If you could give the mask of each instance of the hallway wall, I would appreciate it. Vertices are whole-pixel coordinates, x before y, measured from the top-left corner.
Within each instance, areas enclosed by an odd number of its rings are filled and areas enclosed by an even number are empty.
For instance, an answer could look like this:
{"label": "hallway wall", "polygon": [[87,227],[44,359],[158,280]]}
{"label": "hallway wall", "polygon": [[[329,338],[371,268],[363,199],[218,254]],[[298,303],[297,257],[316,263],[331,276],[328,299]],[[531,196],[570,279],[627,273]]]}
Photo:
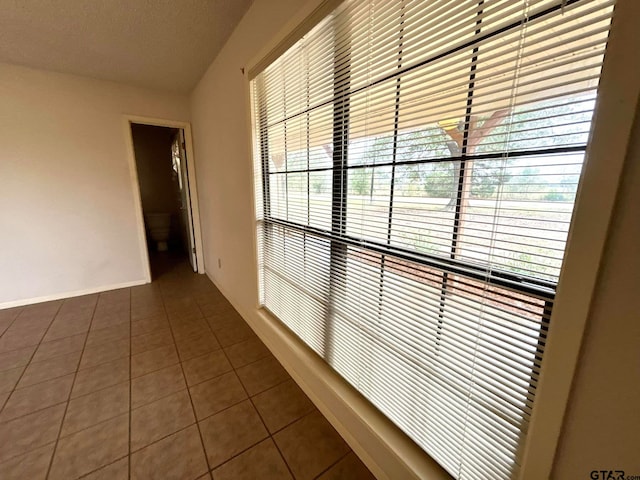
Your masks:
{"label": "hallway wall", "polygon": [[0,176],[2,183],[0,190],[0,308],[84,292],[101,290],[144,281],[144,269],[139,247],[132,185],[127,153],[129,138],[123,115],[127,114],[189,121],[188,97],[80,77],[0,64],[0,146]]}

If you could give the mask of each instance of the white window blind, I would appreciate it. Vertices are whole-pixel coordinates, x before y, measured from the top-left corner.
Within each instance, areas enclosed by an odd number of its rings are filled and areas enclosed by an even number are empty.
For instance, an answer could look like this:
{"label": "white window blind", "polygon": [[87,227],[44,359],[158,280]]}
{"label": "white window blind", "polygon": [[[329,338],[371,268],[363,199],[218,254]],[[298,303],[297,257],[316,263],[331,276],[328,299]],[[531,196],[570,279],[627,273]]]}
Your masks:
{"label": "white window blind", "polygon": [[614,2],[610,0],[348,0],[251,81],[255,132],[255,173],[261,303],[457,479],[515,478],[519,471],[577,187],[579,181]]}

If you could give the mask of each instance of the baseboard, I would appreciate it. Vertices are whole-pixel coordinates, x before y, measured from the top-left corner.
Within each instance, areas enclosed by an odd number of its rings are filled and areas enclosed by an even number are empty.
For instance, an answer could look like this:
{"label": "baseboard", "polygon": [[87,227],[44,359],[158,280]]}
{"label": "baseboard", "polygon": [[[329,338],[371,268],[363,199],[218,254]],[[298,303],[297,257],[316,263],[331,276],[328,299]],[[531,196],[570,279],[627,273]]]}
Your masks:
{"label": "baseboard", "polygon": [[108,291],[142,285],[150,282],[143,279],[142,280],[102,286],[81,290],[66,292],[62,292],[50,295],[12,301],[0,303],[0,310],[10,308],[23,306],[50,301],[58,300]]}
{"label": "baseboard", "polygon": [[308,396],[347,442],[352,449],[378,479],[415,479],[450,480],[451,478],[436,462],[427,455],[398,428],[336,373],[317,355],[280,322],[267,312],[257,308],[250,310],[244,309],[205,271],[207,276],[236,309]]}

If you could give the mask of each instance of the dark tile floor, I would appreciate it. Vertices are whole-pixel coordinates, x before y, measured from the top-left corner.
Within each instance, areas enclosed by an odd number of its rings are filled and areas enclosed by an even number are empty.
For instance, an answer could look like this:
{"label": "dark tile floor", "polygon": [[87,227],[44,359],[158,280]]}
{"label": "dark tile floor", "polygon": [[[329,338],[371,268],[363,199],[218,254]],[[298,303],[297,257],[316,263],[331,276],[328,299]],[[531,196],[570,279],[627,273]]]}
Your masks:
{"label": "dark tile floor", "polygon": [[159,278],[148,285],[0,311],[0,479],[194,479],[302,479],[372,479],[370,473],[238,314],[205,276],[193,274],[185,263],[161,260]]}

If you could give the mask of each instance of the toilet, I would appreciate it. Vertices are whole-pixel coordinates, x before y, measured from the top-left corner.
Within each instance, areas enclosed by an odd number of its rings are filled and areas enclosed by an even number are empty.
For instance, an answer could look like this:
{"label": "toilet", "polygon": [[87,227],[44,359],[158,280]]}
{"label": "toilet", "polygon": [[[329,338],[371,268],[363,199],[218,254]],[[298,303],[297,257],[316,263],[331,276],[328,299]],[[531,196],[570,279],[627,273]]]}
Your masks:
{"label": "toilet", "polygon": [[156,243],[158,252],[167,251],[168,249],[167,241],[170,233],[171,219],[170,213],[147,213],[145,215],[146,225],[152,240]]}

